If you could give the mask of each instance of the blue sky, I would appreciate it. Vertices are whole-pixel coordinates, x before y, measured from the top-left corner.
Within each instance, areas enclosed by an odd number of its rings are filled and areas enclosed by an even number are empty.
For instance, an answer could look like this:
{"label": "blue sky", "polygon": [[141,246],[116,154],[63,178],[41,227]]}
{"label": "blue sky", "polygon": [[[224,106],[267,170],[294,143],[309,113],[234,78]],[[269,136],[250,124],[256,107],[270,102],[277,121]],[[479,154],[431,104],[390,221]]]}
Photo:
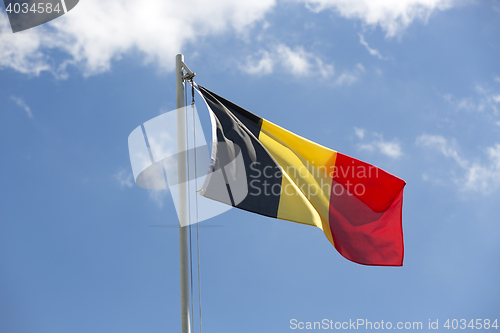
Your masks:
{"label": "blue sky", "polygon": [[182,52],[198,83],[261,116],[315,142],[383,168],[406,181],[403,211],[405,258],[404,267],[363,267],[341,257],[318,228],[272,219],[233,209],[200,225],[203,332],[291,332],[290,320],[315,322],[325,319],[341,322],[364,319],[374,322],[422,322],[426,331],[429,322],[439,320],[440,330],[447,319],[499,319],[500,216],[497,209],[500,185],[500,0],[347,1],[343,0],[174,1],[82,0],[69,14],[23,33],[11,33],[3,6],[0,15],[0,143],[2,184],[0,194],[0,333],[109,332],[180,332],[178,239],[177,218],[170,194],[145,190],[134,185],[126,141],[132,129],[163,112],[175,109],[175,54]]}

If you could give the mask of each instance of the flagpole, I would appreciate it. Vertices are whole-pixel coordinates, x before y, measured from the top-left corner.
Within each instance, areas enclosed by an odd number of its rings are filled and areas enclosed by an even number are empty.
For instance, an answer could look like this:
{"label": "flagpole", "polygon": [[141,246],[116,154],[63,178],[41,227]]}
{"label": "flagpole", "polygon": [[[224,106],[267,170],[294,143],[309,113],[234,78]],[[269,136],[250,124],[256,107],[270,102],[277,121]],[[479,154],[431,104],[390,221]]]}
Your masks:
{"label": "flagpole", "polygon": [[183,81],[185,65],[184,62],[184,56],[181,54],[176,54],[176,88],[177,110],[177,128],[178,162],[179,206],[179,235],[180,257],[180,282],[181,304],[181,315],[182,333],[191,333],[190,322],[189,285],[189,254],[188,250],[187,193],[186,160],[182,157],[188,155],[181,153],[186,151],[186,137],[185,128],[186,124]]}

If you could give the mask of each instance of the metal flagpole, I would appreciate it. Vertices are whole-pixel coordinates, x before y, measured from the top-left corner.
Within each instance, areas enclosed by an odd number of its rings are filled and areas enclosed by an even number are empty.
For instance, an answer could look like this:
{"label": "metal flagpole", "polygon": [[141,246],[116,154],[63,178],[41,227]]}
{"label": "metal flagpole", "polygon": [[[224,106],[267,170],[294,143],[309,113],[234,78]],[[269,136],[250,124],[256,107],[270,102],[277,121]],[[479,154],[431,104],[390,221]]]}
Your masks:
{"label": "metal flagpole", "polygon": [[188,214],[187,207],[187,188],[186,165],[186,161],[184,157],[188,155],[181,152],[186,152],[186,137],[185,128],[186,124],[183,81],[184,77],[184,69],[188,68],[184,65],[184,57],[181,53],[176,55],[176,88],[177,110],[177,126],[178,164],[179,204],[179,223],[180,267],[181,307],[181,313],[182,333],[191,333],[190,322],[189,286],[188,226],[187,219]]}

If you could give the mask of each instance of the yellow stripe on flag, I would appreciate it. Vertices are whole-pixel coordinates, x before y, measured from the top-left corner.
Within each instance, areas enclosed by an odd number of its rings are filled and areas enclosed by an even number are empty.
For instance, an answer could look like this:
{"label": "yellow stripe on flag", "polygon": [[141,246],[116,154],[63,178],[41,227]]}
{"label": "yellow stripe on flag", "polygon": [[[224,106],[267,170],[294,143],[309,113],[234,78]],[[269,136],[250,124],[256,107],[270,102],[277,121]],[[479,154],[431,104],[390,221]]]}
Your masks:
{"label": "yellow stripe on flag", "polygon": [[335,151],[322,146],[303,138],[263,119],[259,139],[283,170],[283,176],[281,193],[278,211],[278,218],[289,220],[316,226],[322,230],[333,245],[329,222],[329,209],[332,179],[329,175],[333,170],[336,155]]}

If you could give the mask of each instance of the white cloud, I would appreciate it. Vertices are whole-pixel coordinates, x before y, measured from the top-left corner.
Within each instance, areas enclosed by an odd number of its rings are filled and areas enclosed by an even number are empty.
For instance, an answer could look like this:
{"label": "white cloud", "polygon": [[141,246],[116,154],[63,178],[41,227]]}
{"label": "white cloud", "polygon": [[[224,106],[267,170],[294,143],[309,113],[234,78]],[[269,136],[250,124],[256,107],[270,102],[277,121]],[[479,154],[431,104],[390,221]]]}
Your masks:
{"label": "white cloud", "polygon": [[[277,54],[282,61],[285,68],[289,68],[292,73],[298,76],[306,76],[311,75],[314,69],[322,71],[321,67],[322,63],[320,59],[316,58],[311,54],[306,52],[302,47],[298,47],[293,50],[287,46],[283,44],[279,44],[276,49]],[[314,63],[315,61],[319,68],[315,68]]]}
{"label": "white cloud", "polygon": [[451,158],[455,161],[464,174],[455,181],[462,190],[477,191],[488,195],[500,187],[500,143],[486,149],[486,154],[488,159],[488,163],[473,162],[460,156],[454,142],[450,143],[446,138],[438,135],[433,135],[423,134],[417,138],[416,143],[420,146],[437,150],[446,157]]}
{"label": "white cloud", "polygon": [[391,158],[396,159],[403,155],[402,150],[400,144],[396,140],[388,141],[384,139],[382,134],[374,132],[370,133],[363,129],[355,127],[355,135],[361,140],[365,139],[368,141],[357,144],[358,150],[364,150],[372,152],[378,152]]}
{"label": "white cloud", "polygon": [[325,63],[322,59],[307,51],[302,47],[298,47],[292,48],[284,44],[279,44],[268,50],[262,50],[253,55],[248,56],[246,63],[239,65],[240,69],[249,74],[254,75],[266,75],[274,73],[278,69],[289,73],[298,77],[305,77],[318,76],[325,79],[334,77],[333,83],[338,86],[349,86],[356,82],[365,71],[364,65],[358,63],[352,70],[345,70],[335,78],[334,76],[335,72],[333,64]]}
{"label": "white cloud", "polygon": [[303,47],[299,47],[291,48],[284,44],[278,44],[269,51],[262,50],[252,56],[248,56],[246,64],[240,64],[240,68],[247,73],[255,75],[264,75],[273,73],[277,67],[296,76],[302,77],[318,75],[324,78],[328,78],[334,74],[334,69],[333,65],[324,63],[320,58],[309,52],[305,51]]}
{"label": "white cloud", "polygon": [[348,72],[344,72],[339,76],[335,82],[338,85],[351,85],[357,81],[358,79],[358,77],[357,76],[353,74]]}
{"label": "white cloud", "polygon": [[10,29],[7,15],[0,11],[0,69],[7,67],[9,67],[24,74],[31,74],[38,75],[39,73],[51,69],[47,62],[47,59],[40,50],[40,36],[36,34],[17,34],[7,33]]}
{"label": "white cloud", "polygon": [[[112,176],[118,184],[121,189],[130,188],[134,187],[134,180],[132,172],[126,169],[121,169]],[[148,190],[148,196],[150,200],[154,203],[160,208],[162,208],[165,201],[165,197],[169,192],[166,188],[161,190]]]}
{"label": "white cloud", "polygon": [[467,111],[478,112],[491,111],[493,115],[497,116],[500,115],[500,90],[495,89],[485,85],[476,85],[475,90],[475,96],[470,97],[458,98],[451,94],[446,94],[442,97],[456,109]]}
{"label": "white cloud", "polygon": [[124,169],[121,169],[113,175],[113,177],[117,182],[120,188],[129,188],[133,187],[134,183],[134,181],[133,176],[131,172]]}
{"label": "white cloud", "polygon": [[500,13],[500,5],[497,1],[497,3],[493,3],[492,6],[494,11],[497,11],[495,12]]}
{"label": "white cloud", "polygon": [[355,127],[354,130],[355,130],[355,134],[359,139],[363,139],[365,135],[365,131],[364,129]]}
{"label": "white cloud", "polygon": [[[0,52],[0,68],[12,68],[22,73],[38,75],[43,71],[63,72],[66,66],[71,65],[79,66],[87,76],[109,70],[112,60],[120,58],[129,51],[138,51],[143,54],[146,63],[154,62],[164,69],[173,69],[173,58],[187,44],[206,36],[215,35],[230,31],[242,33],[256,22],[263,19],[265,14],[275,6],[275,0],[261,0],[237,2],[230,0],[213,0],[209,2],[202,0],[177,1],[173,0],[152,0],[139,3],[132,0],[86,0],[79,3],[77,7],[65,15],[43,26],[55,31],[48,33],[10,33],[6,14],[0,12]],[[57,65],[45,53],[51,50],[57,50],[66,54],[66,59]]]}
{"label": "white cloud", "polygon": [[21,108],[25,111],[29,118],[33,118],[33,115],[30,108],[21,97],[11,96],[11,99]]}
{"label": "white cloud", "polygon": [[401,148],[399,144],[400,143],[395,142],[381,141],[377,143],[377,144],[381,152],[386,155],[392,158],[398,158],[403,155],[402,154]]}
{"label": "white cloud", "polygon": [[[6,14],[0,11],[0,68],[11,68],[24,74],[35,75],[48,71],[59,77],[66,77],[66,67],[77,66],[86,76],[108,71],[111,67],[111,63],[132,51],[142,54],[145,63],[152,63],[165,70],[173,69],[173,57],[189,43],[194,43],[206,37],[230,32],[244,36],[259,21],[266,27],[265,15],[276,6],[277,0],[234,1],[230,0],[213,0],[209,2],[202,0],[151,0],[143,2],[139,5],[134,0],[86,0],[79,3],[77,7],[65,15],[40,27],[21,33],[11,34]],[[316,11],[329,8],[338,11],[343,17],[360,19],[368,25],[379,25],[386,31],[388,36],[393,36],[406,27],[415,19],[426,19],[434,10],[443,10],[452,6],[457,0],[361,0],[357,1],[343,0],[288,0],[293,1],[304,1]],[[247,72],[271,73],[274,62],[272,56],[277,55],[289,66],[293,74],[303,76],[310,72],[324,77],[333,75],[333,65],[326,64],[300,47],[291,49],[281,43],[268,53],[259,53],[257,61],[250,62],[246,67]],[[338,84],[355,82],[355,74],[343,73]],[[376,56],[378,51],[366,45],[367,49]],[[53,53],[64,56],[62,60],[54,58]]]}
{"label": "white cloud", "polygon": [[[118,185],[121,189],[130,188],[134,187],[134,180],[133,175],[131,171],[126,169],[121,169],[113,175],[114,180],[116,181]],[[148,196],[151,201],[159,207],[157,208],[162,208],[169,190],[167,189],[162,189],[160,190],[148,190]]]}
{"label": "white cloud", "polygon": [[351,0],[293,0],[304,2],[313,11],[318,12],[327,9],[333,10],[342,16],[348,18],[360,19],[365,24],[371,26],[380,26],[386,33],[386,37],[392,37],[399,34],[415,20],[420,20],[426,22],[431,14],[437,10],[446,10],[461,1],[459,0],[359,0],[355,1]]}
{"label": "white cloud", "polygon": [[467,165],[467,161],[463,160],[459,155],[457,149],[455,148],[456,144],[454,142],[450,143],[446,138],[442,137],[444,136],[423,134],[424,135],[419,136],[416,141],[417,145],[424,147],[430,147],[438,151],[446,157],[451,158],[456,161],[458,165],[465,168]]}
{"label": "white cloud", "polygon": [[500,144],[495,144],[495,146],[486,148],[486,151],[489,163],[485,165],[477,163],[472,163],[467,171],[465,187],[467,189],[480,191],[486,194],[490,193],[497,189],[500,185]]}
{"label": "white cloud", "polygon": [[446,101],[453,105],[457,110],[474,110],[481,111],[481,106],[476,104],[476,102],[471,98],[456,98],[454,95],[450,94],[445,94],[443,97]]}
{"label": "white cloud", "polygon": [[[262,50],[255,56],[251,56],[247,59],[247,63],[240,66],[243,70],[249,74],[256,75],[264,75],[269,74],[273,72],[274,62],[271,56],[270,52]],[[259,58],[261,59],[254,59]]]}
{"label": "white cloud", "polygon": [[379,51],[373,48],[371,48],[364,38],[365,37],[361,34],[358,34],[360,39],[360,43],[365,47],[370,54],[371,55],[376,57],[381,60],[383,60],[386,58],[382,56]]}
{"label": "white cloud", "polygon": [[347,85],[351,85],[357,81],[361,75],[361,74],[365,72],[365,67],[361,64],[357,64],[353,70],[344,70],[340,76],[335,80],[335,84],[339,86]]}

